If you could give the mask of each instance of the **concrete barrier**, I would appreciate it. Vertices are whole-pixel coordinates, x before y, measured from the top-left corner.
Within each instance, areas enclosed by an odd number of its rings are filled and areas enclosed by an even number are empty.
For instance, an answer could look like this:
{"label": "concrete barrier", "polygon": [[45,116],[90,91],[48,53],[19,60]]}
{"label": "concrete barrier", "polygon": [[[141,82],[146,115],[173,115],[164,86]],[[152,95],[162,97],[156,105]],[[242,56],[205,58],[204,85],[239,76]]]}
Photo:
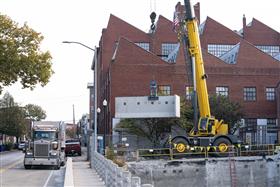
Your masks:
{"label": "concrete barrier", "polygon": [[73,171],[72,160],[73,159],[68,157],[67,160],[66,169],[64,183],[64,187],[74,187]]}
{"label": "concrete barrier", "polygon": [[147,186],[152,187],[154,186],[149,184],[141,185],[141,178],[136,176],[132,176],[130,172],[126,170],[122,167],[120,167],[111,160],[105,158],[104,156],[97,152],[92,151],[91,160],[91,167],[95,169],[98,174],[102,179],[105,183],[106,186],[115,187],[138,187]]}

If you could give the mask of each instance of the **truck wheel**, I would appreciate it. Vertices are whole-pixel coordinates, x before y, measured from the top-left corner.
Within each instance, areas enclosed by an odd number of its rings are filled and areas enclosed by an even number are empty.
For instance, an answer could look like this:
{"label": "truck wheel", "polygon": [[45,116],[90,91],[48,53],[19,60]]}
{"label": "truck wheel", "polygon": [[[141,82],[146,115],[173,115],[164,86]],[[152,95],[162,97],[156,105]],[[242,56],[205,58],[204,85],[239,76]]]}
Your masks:
{"label": "truck wheel", "polygon": [[174,138],[172,141],[172,146],[174,157],[175,158],[182,158],[186,156],[185,154],[189,147],[189,143],[188,142],[185,138],[179,137],[178,138]]}
{"label": "truck wheel", "polygon": [[65,165],[65,161],[62,161],[60,165],[63,166]]}
{"label": "truck wheel", "polygon": [[232,145],[232,143],[226,138],[219,138],[215,140],[213,145],[215,146],[215,155],[220,156],[220,157],[223,156],[228,156],[229,154],[230,148]]}
{"label": "truck wheel", "polygon": [[60,168],[60,164],[61,166],[60,160],[58,163],[54,168],[55,170],[59,170]]}
{"label": "truck wheel", "polygon": [[24,165],[24,168],[27,169],[31,169],[32,165]]}

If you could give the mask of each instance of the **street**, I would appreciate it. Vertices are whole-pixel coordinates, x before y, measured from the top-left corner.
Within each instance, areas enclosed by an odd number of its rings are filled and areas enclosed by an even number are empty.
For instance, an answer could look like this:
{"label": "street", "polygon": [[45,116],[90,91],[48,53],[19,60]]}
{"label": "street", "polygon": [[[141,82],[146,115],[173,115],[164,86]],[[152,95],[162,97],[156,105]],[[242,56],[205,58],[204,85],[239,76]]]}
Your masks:
{"label": "street", "polygon": [[20,151],[12,151],[10,152],[0,153],[0,187],[63,187],[64,184],[65,166],[61,167],[60,170],[55,170],[50,167],[40,167],[42,166],[34,167],[29,170],[25,170],[23,163],[24,154]]}

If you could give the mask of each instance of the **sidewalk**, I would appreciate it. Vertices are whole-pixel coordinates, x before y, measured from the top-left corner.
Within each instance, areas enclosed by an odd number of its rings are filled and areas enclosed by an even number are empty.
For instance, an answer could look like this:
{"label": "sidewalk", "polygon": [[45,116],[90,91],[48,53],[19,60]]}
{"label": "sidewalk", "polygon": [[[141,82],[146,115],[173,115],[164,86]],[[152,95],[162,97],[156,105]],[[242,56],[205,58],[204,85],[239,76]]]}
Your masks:
{"label": "sidewalk", "polygon": [[79,161],[77,162],[73,162],[73,174],[74,186],[77,187],[105,187],[105,185],[103,181],[100,178],[94,169],[90,168],[90,164],[89,161]]}
{"label": "sidewalk", "polygon": [[72,167],[73,169],[73,177],[74,187],[105,187],[105,185],[101,178],[98,175],[94,169],[90,168],[90,162],[86,160],[87,155],[87,151],[86,147],[82,147],[82,156],[76,157],[72,157],[73,159]]}

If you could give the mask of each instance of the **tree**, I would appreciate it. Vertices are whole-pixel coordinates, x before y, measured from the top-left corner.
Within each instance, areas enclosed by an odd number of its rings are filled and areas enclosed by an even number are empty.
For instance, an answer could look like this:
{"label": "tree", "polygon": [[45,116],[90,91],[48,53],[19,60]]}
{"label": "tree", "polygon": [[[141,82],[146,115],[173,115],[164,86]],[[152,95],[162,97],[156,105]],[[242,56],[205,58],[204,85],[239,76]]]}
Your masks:
{"label": "tree", "polygon": [[25,108],[25,112],[26,118],[31,120],[34,121],[39,121],[46,118],[46,113],[40,106],[32,104],[29,104],[24,107]]}
{"label": "tree", "polygon": [[17,141],[18,143],[18,138],[26,132],[26,130],[27,124],[26,126],[27,121],[25,120],[25,116],[23,108],[19,106],[15,103],[13,98],[9,93],[5,93],[4,97],[0,101],[0,133],[8,135],[17,137]]}
{"label": "tree", "polygon": [[130,134],[131,134],[147,138],[151,143],[152,141],[153,146],[158,146],[162,144],[160,140],[166,140],[165,135],[171,132],[171,129],[177,129],[179,128],[187,132],[192,128],[193,110],[190,105],[188,105],[185,99],[181,99],[180,108],[180,112],[181,118],[156,118],[134,119],[122,119],[116,128],[123,128]]}
{"label": "tree", "polygon": [[75,128],[66,128],[66,137],[69,138],[75,138],[76,136]]}
{"label": "tree", "polygon": [[37,84],[41,84],[41,86],[45,86],[48,82],[53,72],[51,68],[51,56],[49,52],[42,52],[39,46],[44,37],[39,33],[36,32],[25,24],[21,27],[7,16],[0,14],[0,94],[2,91],[4,86],[7,86],[19,81],[24,88],[34,89]]}
{"label": "tree", "polygon": [[209,100],[211,108],[211,113],[218,119],[223,119],[225,123],[226,123],[229,125],[229,129],[232,134],[239,128],[239,122],[243,116],[242,106],[237,102],[231,101],[228,97],[220,95],[216,96],[217,95],[212,95]]}

